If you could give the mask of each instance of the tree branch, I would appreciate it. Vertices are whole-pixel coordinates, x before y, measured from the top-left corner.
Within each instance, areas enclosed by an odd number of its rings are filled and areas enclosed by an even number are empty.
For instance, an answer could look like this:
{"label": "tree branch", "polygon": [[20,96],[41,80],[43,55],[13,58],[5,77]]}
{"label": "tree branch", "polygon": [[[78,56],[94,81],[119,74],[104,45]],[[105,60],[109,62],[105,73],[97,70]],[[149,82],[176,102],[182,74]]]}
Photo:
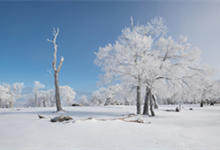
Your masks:
{"label": "tree branch", "polygon": [[60,72],[60,70],[62,66],[64,59],[64,57],[62,56],[58,67],[57,72]]}
{"label": "tree branch", "polygon": [[59,28],[55,29],[54,27],[53,29],[53,39],[52,40],[48,39],[47,40],[53,44],[54,50],[54,58],[52,64],[53,69],[55,72],[59,72],[62,66],[64,59],[62,56],[59,64],[58,68],[58,70],[56,65],[57,61],[57,54],[58,46],[56,42],[57,38],[59,34]]}

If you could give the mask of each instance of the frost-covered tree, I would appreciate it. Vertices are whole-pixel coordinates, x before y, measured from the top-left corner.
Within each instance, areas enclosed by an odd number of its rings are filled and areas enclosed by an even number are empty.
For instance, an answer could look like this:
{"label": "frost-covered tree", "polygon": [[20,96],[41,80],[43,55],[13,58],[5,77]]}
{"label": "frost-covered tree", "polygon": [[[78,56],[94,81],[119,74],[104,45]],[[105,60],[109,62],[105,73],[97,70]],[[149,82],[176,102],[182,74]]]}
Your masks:
{"label": "frost-covered tree", "polygon": [[33,90],[35,102],[35,106],[38,107],[40,106],[40,101],[38,100],[38,96],[39,90],[45,88],[45,87],[46,86],[38,81],[34,81],[34,85]]}
{"label": "frost-covered tree", "polygon": [[220,100],[220,90],[219,92],[220,86],[220,81],[214,81],[213,83],[212,90],[210,98],[215,104],[215,102]]}
{"label": "frost-covered tree", "polygon": [[[32,94],[28,94],[26,95],[26,99],[28,99],[27,106],[36,106],[35,103],[35,99],[32,98],[35,97],[37,90],[37,99],[38,107],[48,107],[55,106],[56,104],[55,94],[55,90],[53,89],[45,89],[45,87],[42,83],[38,82],[36,83],[33,89],[35,89]],[[60,96],[63,102],[63,105],[67,106],[71,105],[74,101],[76,94],[76,92],[70,87],[66,85],[64,86],[60,86]]]}
{"label": "frost-covered tree", "polygon": [[127,101],[127,106],[130,102],[131,104],[129,97],[128,99],[129,91],[128,93],[127,89],[123,89],[122,85],[118,84],[114,84],[116,85],[111,85],[106,87],[102,87],[92,93],[92,98],[91,103],[94,105],[116,105],[125,104]]}
{"label": "frost-covered tree", "polygon": [[114,101],[113,98],[113,91],[112,93],[111,89],[103,87],[100,88],[96,91],[92,93],[92,103],[95,105],[109,105]]}
{"label": "frost-covered tree", "polygon": [[179,78],[177,83],[180,83],[178,84],[173,84],[170,88],[166,88],[167,91],[169,91],[167,97],[163,97],[161,102],[161,98],[159,103],[166,104],[177,104],[192,103],[196,103],[203,102],[208,99],[211,99],[212,92],[213,82],[212,77],[213,73],[213,69],[206,65],[201,65],[196,68],[188,67],[190,68],[180,79]]}
{"label": "frost-covered tree", "polygon": [[38,104],[40,107],[44,106],[42,107],[47,107],[49,104],[49,95],[48,91],[44,90],[40,90],[39,92],[38,90]]}
{"label": "frost-covered tree", "polygon": [[[27,103],[25,105],[29,107],[50,107],[55,106],[55,98],[54,89],[44,90],[42,89],[37,91],[37,96],[36,95],[36,93],[33,89],[33,93],[26,94],[24,97],[27,101]],[[36,103],[36,97],[37,97],[37,106]]]}
{"label": "frost-covered tree", "polygon": [[136,87],[136,97],[137,114],[141,114],[141,93],[142,75],[143,73],[141,69],[141,64],[143,57],[142,57],[151,46],[152,42],[152,38],[147,36],[144,36],[140,34],[135,30],[133,22],[133,19],[131,19],[131,28],[125,28],[122,32],[121,36],[116,40],[114,44],[109,44],[104,47],[100,47],[97,53],[96,54],[97,57],[95,63],[100,66],[105,73],[104,78],[107,82],[114,80],[116,81],[119,80],[129,79],[131,84]]}
{"label": "frost-covered tree", "polygon": [[214,81],[213,81],[209,79],[204,80],[204,78],[202,84],[200,84],[200,90],[201,94],[199,95],[201,95],[200,106],[203,107],[204,103],[210,101],[211,99],[215,99],[214,98],[213,96],[216,94],[214,94],[216,89],[215,90],[215,86]]}
{"label": "frost-covered tree", "polygon": [[91,105],[99,105],[103,104],[103,98],[101,92],[100,94],[100,90],[95,90],[97,91],[92,92],[91,101]]}
{"label": "frost-covered tree", "polygon": [[67,86],[61,86],[60,89],[60,94],[61,98],[64,103],[64,105],[69,105],[69,106],[73,104],[74,103],[75,95],[76,97],[76,92],[70,87],[66,85]]}
{"label": "frost-covered tree", "polygon": [[[187,83],[183,80],[185,76],[191,76],[197,72],[198,72],[199,65],[200,51],[198,48],[191,46],[192,45],[185,40],[183,43],[181,40],[174,41],[170,36],[168,38],[162,37],[159,38],[159,39],[152,48],[151,53],[157,60],[155,61],[151,60],[152,64],[148,63],[144,63],[146,64],[150,64],[150,66],[144,67],[145,69],[145,76],[146,74],[145,81],[147,86],[146,87],[148,90],[150,96],[148,96],[150,99],[150,109],[152,115],[154,115],[152,104],[152,92],[161,93],[156,91],[160,91],[161,85],[166,85],[162,87],[164,88],[173,87],[180,86],[185,84]],[[147,102],[147,97],[145,100],[145,105]]]}
{"label": "frost-covered tree", "polygon": [[15,83],[11,85],[7,84],[0,85],[0,107],[13,107],[13,105],[17,99],[19,99],[22,95],[21,96],[22,92],[22,91],[24,84],[22,83]]}
{"label": "frost-covered tree", "polygon": [[59,76],[59,73],[61,69],[64,59],[64,57],[61,57],[61,59],[58,66],[57,65],[57,54],[58,46],[56,42],[57,38],[59,34],[59,28],[55,29],[54,27],[53,32],[53,38],[54,39],[50,40],[49,39],[47,40],[53,44],[53,48],[54,52],[53,57],[52,67],[54,72],[54,77],[55,91],[55,95],[56,103],[57,111],[61,111],[62,110],[60,97],[59,84],[58,80]]}
{"label": "frost-covered tree", "polygon": [[9,106],[9,102],[11,102],[8,100],[11,100],[10,89],[9,90],[8,86],[4,85],[0,85],[0,107],[5,107]]}
{"label": "frost-covered tree", "polygon": [[88,99],[86,95],[82,95],[79,99],[79,103],[84,106],[89,106],[90,105]]}
{"label": "frost-covered tree", "polygon": [[[192,44],[188,42],[186,37],[180,36],[180,38],[176,40],[170,36],[167,35],[167,28],[164,24],[162,18],[155,18],[143,25],[134,25],[133,19],[131,19],[131,27],[127,27],[121,31],[123,32],[115,42],[104,47],[100,47],[96,54],[97,58],[95,62],[101,67],[104,73],[104,81],[110,82],[115,83],[113,82],[129,83],[131,87],[136,87],[137,114],[141,114],[141,87],[145,87],[144,110],[143,114],[149,115],[149,108],[152,116],[156,115],[155,114],[153,109],[156,103],[156,95],[160,97],[166,97],[169,95],[173,95],[169,92],[161,92],[161,89],[167,88],[171,89],[175,89],[176,86],[182,86],[186,84],[186,81],[182,80],[187,76],[191,76],[200,72],[200,65],[199,61],[200,55],[200,50],[196,47],[192,46]],[[166,95],[161,95],[162,93]]]}
{"label": "frost-covered tree", "polygon": [[[33,93],[29,94],[26,95],[26,99],[28,99],[27,104],[25,105],[30,106],[36,106],[35,98],[37,97],[37,101],[38,107],[51,107],[56,105],[55,92],[55,90],[53,89],[45,89],[45,85],[39,82],[35,82],[33,89]],[[64,86],[60,86],[60,96],[63,102],[63,105],[68,106],[73,104],[76,94],[76,92],[70,87],[66,85]],[[34,99],[32,98],[35,97]]]}
{"label": "frost-covered tree", "polygon": [[16,100],[22,97],[22,92],[24,85],[24,83],[22,83],[16,82],[18,83],[14,83],[11,88],[11,93],[13,97],[14,101],[14,102],[13,101],[11,105],[13,106],[13,104]]}

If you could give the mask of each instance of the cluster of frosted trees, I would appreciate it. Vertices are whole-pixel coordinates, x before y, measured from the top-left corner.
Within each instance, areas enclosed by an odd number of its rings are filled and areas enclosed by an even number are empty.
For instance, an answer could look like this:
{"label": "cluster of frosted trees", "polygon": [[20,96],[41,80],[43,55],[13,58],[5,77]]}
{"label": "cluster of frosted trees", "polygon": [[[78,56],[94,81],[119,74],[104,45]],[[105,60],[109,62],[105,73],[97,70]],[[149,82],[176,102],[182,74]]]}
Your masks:
{"label": "cluster of frosted trees", "polygon": [[119,84],[115,84],[117,85],[111,85],[107,87],[102,87],[92,93],[90,103],[92,105],[131,105],[135,104],[135,99],[134,94],[135,96],[134,90],[130,89],[132,88],[127,88],[123,87]]}
{"label": "cluster of frosted trees", "polygon": [[[33,91],[31,94],[25,95],[25,98],[28,99],[27,106],[38,107],[50,107],[55,106],[56,102],[55,97],[55,90],[53,89],[45,89],[45,85],[39,82],[40,81],[35,81],[34,84]],[[76,93],[71,87],[67,86],[60,86],[60,96],[62,100],[62,104],[66,106],[69,106],[73,104],[75,99]]]}
{"label": "cluster of frosted trees", "polygon": [[17,99],[21,98],[21,94],[23,87],[24,84],[22,83],[15,83],[11,85],[9,84],[4,84],[0,85],[0,109],[1,107],[5,107],[7,108],[9,107],[13,107],[14,104]]}
{"label": "cluster of frosted trees", "polygon": [[[100,47],[96,55],[97,57],[95,62],[102,70],[104,74],[103,78],[106,88],[97,91],[93,93],[93,97],[95,98],[97,103],[102,103],[100,99],[100,92],[105,103],[111,103],[110,100],[115,101],[115,95],[107,91],[109,90],[114,92],[114,90],[119,91],[116,88],[120,87],[122,89],[121,98],[125,104],[125,100],[132,104],[134,99],[137,107],[137,114],[155,115],[154,109],[157,105],[157,101],[161,101],[165,103],[170,100],[176,102],[196,102],[207,98],[210,93],[208,91],[214,83],[208,78],[212,75],[212,71],[208,66],[200,64],[200,49],[194,46],[188,41],[186,37],[182,36],[176,39],[170,36],[167,31],[168,29],[162,18],[158,17],[151,20],[142,25],[138,24],[134,24],[133,18],[131,18],[131,26],[123,29],[121,34],[113,44],[108,44],[104,47]],[[130,95],[132,94],[134,98],[133,101]]]}
{"label": "cluster of frosted trees", "polygon": [[[193,82],[196,80],[190,79],[192,80],[191,85],[189,83],[187,86],[179,87],[179,89],[173,89],[170,91],[171,89],[167,89],[165,88],[160,90],[160,93],[155,93],[154,96],[156,104],[194,104],[199,103],[203,101],[205,102],[210,101],[214,101],[214,102],[220,99],[220,82],[218,81],[206,80],[201,80],[198,82]],[[136,102],[136,92],[135,88],[127,87],[126,87],[121,84],[117,84],[115,85],[111,85],[106,87],[102,87],[92,93],[91,97],[88,101],[87,105],[134,105]],[[144,88],[142,88],[141,95],[141,97],[145,97],[145,93]]]}
{"label": "cluster of frosted trees", "polygon": [[[55,100],[55,90],[53,89],[46,89],[44,84],[40,83],[39,81],[35,81],[34,84],[32,92],[27,94],[23,93],[22,91],[24,87],[24,84],[22,83],[15,83],[11,85],[9,84],[4,84],[0,85],[0,108],[6,108],[13,107],[16,100],[21,99],[25,100],[26,102],[25,106],[40,107],[48,107],[55,106],[56,101]],[[76,93],[71,87],[67,86],[60,86],[60,96],[62,100],[62,104],[65,106],[69,106],[73,104],[76,96]],[[84,98],[82,103],[85,104],[86,102],[85,98]]]}

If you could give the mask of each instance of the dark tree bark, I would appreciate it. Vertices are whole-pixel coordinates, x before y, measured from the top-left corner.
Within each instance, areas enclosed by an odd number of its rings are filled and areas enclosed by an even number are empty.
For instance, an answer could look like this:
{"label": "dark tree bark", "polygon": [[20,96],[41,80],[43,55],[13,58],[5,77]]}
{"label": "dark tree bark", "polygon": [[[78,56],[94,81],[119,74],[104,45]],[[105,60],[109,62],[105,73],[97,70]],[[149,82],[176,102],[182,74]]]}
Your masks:
{"label": "dark tree bark", "polygon": [[153,100],[152,96],[151,89],[149,89],[149,93],[150,103],[150,108],[151,116],[155,116],[153,104]]}
{"label": "dark tree bark", "polygon": [[200,107],[203,107],[204,104],[203,99],[200,103]]}
{"label": "dark tree bark", "polygon": [[149,117],[149,91],[147,87],[146,88],[145,100],[144,105],[143,115],[148,115]]}
{"label": "dark tree bark", "polygon": [[154,95],[152,95],[154,105],[154,109],[158,109],[158,105],[156,99]]}
{"label": "dark tree bark", "polygon": [[140,81],[140,77],[138,77],[138,81],[137,92],[137,100],[135,101],[137,101],[136,105],[137,109],[137,114],[141,114],[141,88]]}
{"label": "dark tree bark", "polygon": [[[146,88],[146,92],[145,99],[144,108],[143,115],[149,115],[151,114],[151,116],[155,116],[154,107],[155,107],[154,102],[154,100],[152,99],[154,99],[152,94],[151,89],[150,90],[147,86]],[[150,114],[149,113],[149,106],[150,108]],[[150,106],[149,104],[150,102]]]}
{"label": "dark tree bark", "polygon": [[141,114],[141,100],[140,96],[141,96],[140,90],[140,86],[137,86],[137,105],[136,103],[137,110],[137,114]]}

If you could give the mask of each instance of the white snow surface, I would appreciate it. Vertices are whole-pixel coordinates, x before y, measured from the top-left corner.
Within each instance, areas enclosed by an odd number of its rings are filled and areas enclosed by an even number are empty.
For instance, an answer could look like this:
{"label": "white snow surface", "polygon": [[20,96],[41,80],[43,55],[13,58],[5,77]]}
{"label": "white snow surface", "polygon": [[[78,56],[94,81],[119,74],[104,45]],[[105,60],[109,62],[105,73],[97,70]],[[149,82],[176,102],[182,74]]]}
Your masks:
{"label": "white snow surface", "polygon": [[[203,108],[194,105],[192,106],[184,106],[184,109],[180,112],[167,112],[166,109],[175,108],[175,106],[160,106],[160,110],[156,110],[156,117],[135,116],[134,118],[144,119],[145,123],[141,123],[127,122],[119,120],[110,120],[112,119],[119,118],[135,112],[135,106],[111,106],[89,107],[66,107],[64,112],[58,114],[54,112],[56,108],[24,108],[0,109],[0,150],[220,150],[220,144],[219,140],[220,136],[220,106],[207,106]],[[75,120],[63,123],[51,123],[50,118],[61,114],[68,114]],[[45,116],[45,119],[39,119],[37,115],[38,114]],[[82,120],[91,116],[94,119],[88,120]],[[110,119],[106,121],[102,121],[98,119]],[[194,109],[189,111],[189,107]]]}

